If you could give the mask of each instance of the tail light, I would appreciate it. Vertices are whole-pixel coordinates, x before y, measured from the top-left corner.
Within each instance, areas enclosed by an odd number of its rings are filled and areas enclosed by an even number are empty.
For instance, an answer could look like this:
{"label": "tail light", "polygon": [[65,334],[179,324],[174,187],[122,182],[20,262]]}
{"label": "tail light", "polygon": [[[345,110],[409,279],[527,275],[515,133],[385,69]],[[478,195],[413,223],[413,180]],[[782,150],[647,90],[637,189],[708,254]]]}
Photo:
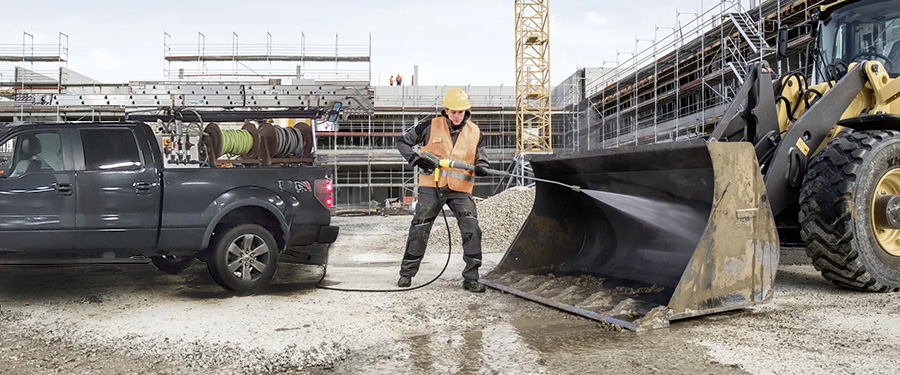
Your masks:
{"label": "tail light", "polygon": [[333,182],[329,179],[316,179],[315,182],[315,196],[320,202],[323,206],[330,209],[334,206],[333,195]]}

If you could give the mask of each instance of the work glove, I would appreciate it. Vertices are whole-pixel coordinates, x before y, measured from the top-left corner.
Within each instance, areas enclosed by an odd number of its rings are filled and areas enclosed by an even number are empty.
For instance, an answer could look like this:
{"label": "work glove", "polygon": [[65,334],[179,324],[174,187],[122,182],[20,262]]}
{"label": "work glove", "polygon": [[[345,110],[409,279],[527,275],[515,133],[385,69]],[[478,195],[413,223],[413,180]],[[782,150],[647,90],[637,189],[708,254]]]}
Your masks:
{"label": "work glove", "polygon": [[415,161],[413,165],[417,166],[422,169],[427,170],[432,170],[436,168],[437,166],[434,162],[426,158],[422,157],[421,157]]}
{"label": "work glove", "polygon": [[487,168],[481,165],[475,165],[474,170],[475,175],[481,177],[488,176],[488,173]]}

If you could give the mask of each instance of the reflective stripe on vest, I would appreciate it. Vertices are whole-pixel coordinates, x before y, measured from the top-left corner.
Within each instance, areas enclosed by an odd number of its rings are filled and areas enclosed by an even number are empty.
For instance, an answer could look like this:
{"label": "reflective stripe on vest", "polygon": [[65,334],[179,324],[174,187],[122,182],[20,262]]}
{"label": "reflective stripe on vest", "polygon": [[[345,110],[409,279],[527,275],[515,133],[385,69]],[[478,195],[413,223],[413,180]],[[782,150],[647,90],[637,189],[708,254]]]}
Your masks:
{"label": "reflective stripe on vest", "polygon": [[[469,175],[457,172],[454,170],[448,170],[444,168],[440,170],[440,176],[449,176],[467,181],[471,181],[474,182],[475,178],[473,175]],[[432,183],[434,180],[434,174],[432,173],[428,174],[420,173],[420,177],[426,177],[431,178]]]}
{"label": "reflective stripe on vest", "polygon": [[[460,132],[454,145],[447,122],[444,116],[433,118],[430,125],[430,136],[428,142],[420,151],[432,153],[440,158],[458,160],[470,164],[474,164],[477,151],[478,142],[480,138],[480,130],[474,122],[468,121]],[[441,173],[439,179],[436,184],[433,174],[419,176],[419,186],[440,187],[446,186],[455,191],[472,193],[474,186],[474,172],[458,169],[441,168],[441,171],[454,172],[445,174]]]}

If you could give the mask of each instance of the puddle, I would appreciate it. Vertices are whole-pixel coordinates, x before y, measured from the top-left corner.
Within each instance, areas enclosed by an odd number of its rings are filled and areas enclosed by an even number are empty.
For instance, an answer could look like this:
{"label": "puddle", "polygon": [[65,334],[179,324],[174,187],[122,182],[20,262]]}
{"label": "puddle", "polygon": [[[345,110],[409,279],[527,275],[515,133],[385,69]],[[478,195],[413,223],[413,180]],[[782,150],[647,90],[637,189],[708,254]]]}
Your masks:
{"label": "puddle", "polygon": [[410,337],[404,342],[398,342],[389,352],[376,355],[367,355],[368,358],[349,358],[335,366],[335,373],[352,373],[364,368],[367,373],[444,374],[558,374],[560,370],[550,367],[544,356],[562,353],[576,353],[590,343],[600,341],[608,343],[617,341],[618,337],[629,333],[610,331],[589,320],[583,319],[568,319],[550,322],[536,319],[523,318],[508,322],[499,322],[485,328],[454,332],[441,332]]}
{"label": "puddle", "polygon": [[481,328],[452,332],[440,332],[410,337],[406,340],[367,349],[336,363],[332,373],[345,374],[396,373],[411,374],[567,374],[604,373],[631,374],[666,373],[705,373],[732,374],[745,373],[739,369],[712,361],[704,349],[685,343],[691,331],[677,328],[636,333],[573,316],[554,314],[552,319],[520,317]]}

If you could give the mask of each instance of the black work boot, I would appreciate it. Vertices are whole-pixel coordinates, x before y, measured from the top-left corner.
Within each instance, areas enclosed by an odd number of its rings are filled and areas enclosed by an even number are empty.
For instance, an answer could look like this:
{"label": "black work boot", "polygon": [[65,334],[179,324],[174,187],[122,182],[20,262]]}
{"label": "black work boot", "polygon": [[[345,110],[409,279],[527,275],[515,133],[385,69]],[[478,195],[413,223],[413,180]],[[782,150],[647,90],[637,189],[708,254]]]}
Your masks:
{"label": "black work boot", "polygon": [[481,293],[485,292],[485,286],[477,281],[478,280],[468,280],[468,279],[463,281],[463,289],[476,293]]}
{"label": "black work boot", "polygon": [[411,278],[407,276],[401,276],[398,281],[397,285],[399,286],[397,287],[410,287],[411,283]]}

